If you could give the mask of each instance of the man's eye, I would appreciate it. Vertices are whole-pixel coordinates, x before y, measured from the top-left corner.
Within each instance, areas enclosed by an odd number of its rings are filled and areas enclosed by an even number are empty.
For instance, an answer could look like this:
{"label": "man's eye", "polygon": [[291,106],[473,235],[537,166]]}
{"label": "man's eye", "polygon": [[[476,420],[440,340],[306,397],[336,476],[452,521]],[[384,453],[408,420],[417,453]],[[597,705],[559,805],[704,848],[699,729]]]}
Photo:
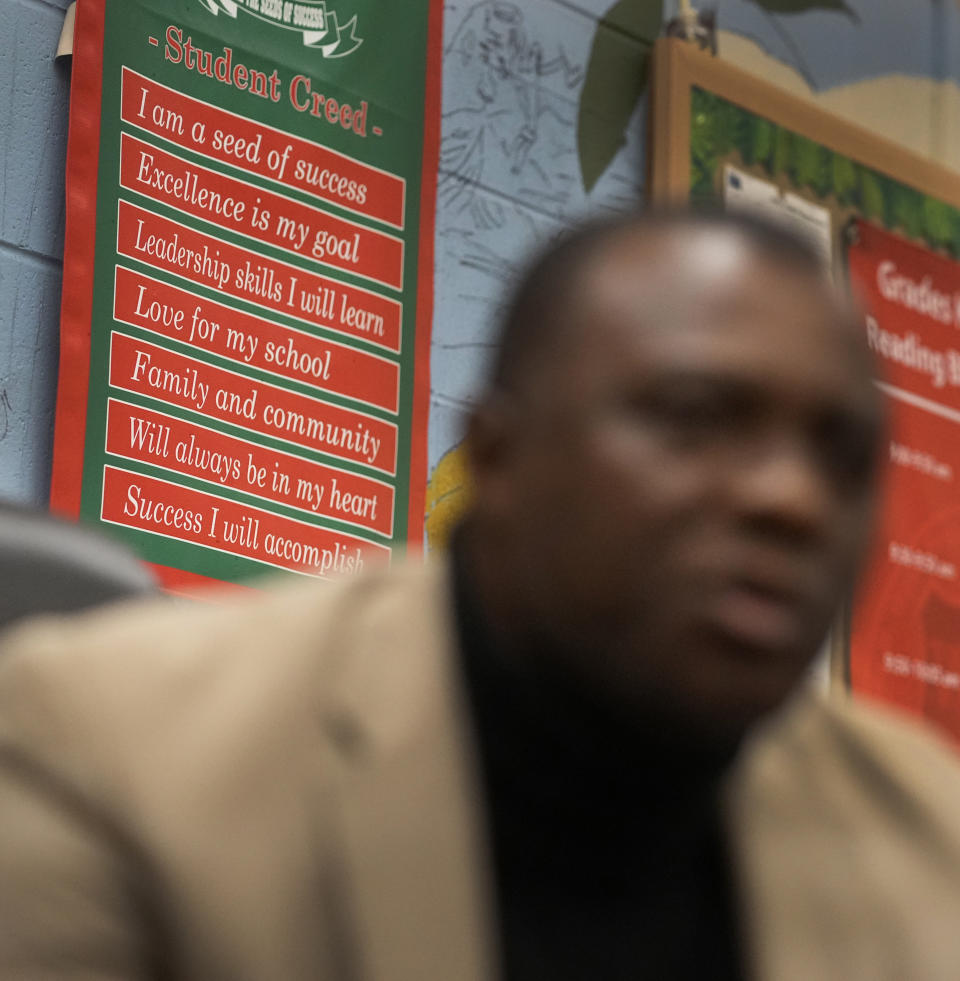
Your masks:
{"label": "man's eye", "polygon": [[745,400],[737,398],[730,393],[711,389],[698,388],[694,389],[679,389],[668,392],[650,393],[638,400],[636,407],[644,420],[662,429],[666,435],[686,440],[711,438],[715,435],[732,429],[741,424],[748,414],[748,407]]}

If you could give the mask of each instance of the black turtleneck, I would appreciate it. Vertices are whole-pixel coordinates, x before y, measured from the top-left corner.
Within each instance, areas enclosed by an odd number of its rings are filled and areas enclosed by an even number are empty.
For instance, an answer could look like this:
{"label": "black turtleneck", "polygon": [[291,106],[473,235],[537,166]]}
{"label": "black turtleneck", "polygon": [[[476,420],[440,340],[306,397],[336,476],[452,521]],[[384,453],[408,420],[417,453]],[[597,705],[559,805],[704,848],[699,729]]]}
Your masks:
{"label": "black turtleneck", "polygon": [[456,609],[465,674],[482,767],[495,878],[504,978],[508,981],[731,981],[742,978],[732,891],[718,809],[718,784],[731,754],[682,749],[661,730],[615,716],[545,657],[506,657],[495,644],[457,558],[455,563]]}

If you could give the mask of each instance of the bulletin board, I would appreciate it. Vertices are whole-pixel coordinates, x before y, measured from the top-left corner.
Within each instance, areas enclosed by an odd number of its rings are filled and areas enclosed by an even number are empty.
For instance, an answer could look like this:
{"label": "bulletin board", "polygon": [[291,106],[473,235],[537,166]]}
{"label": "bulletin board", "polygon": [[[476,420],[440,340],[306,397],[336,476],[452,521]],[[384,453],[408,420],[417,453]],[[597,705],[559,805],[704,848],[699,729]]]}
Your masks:
{"label": "bulletin board", "polygon": [[323,577],[354,572],[422,542],[433,286],[433,243],[439,132],[442,0],[416,0],[396,9],[373,0],[81,0],[77,6],[68,153],[61,355],[51,491],[52,509],[102,526],[134,547],[173,590],[211,581],[242,584],[272,571]]}
{"label": "bulletin board", "polygon": [[858,291],[866,302],[865,336],[877,360],[877,383],[887,396],[890,424],[883,468],[883,495],[878,527],[862,583],[832,637],[832,681],[930,720],[960,742],[960,261],[960,176],[823,111],[679,40],[664,40],[656,46],[649,160],[651,196],[659,202],[683,200],[762,212],[804,231],[837,277]]}

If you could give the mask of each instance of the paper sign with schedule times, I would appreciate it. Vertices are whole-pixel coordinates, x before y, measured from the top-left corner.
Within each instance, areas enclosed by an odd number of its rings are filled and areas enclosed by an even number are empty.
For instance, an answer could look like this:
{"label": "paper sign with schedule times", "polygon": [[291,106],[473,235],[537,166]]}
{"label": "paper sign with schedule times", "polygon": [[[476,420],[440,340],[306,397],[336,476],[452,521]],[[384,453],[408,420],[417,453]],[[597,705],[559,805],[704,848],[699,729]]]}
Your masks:
{"label": "paper sign with schedule times", "polygon": [[889,702],[933,721],[960,742],[960,499],[956,483],[960,480],[960,263],[859,219],[849,229],[847,259],[851,282],[866,307],[864,334],[878,366],[878,383],[888,397],[889,431],[884,455],[883,500],[872,554],[851,615],[850,678],[853,691]]}

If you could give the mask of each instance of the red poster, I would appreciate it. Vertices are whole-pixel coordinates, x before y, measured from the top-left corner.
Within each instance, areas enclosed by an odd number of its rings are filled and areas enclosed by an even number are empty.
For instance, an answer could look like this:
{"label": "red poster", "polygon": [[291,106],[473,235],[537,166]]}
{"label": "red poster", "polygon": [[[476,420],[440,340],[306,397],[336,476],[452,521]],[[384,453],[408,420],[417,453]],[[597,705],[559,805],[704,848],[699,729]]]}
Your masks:
{"label": "red poster", "polygon": [[960,478],[960,264],[859,221],[848,256],[851,284],[867,304],[866,336],[877,362],[881,386],[889,398],[890,430],[885,463],[885,495],[873,552],[854,608],[850,654],[852,690],[875,697],[932,721],[960,741],[960,503],[957,483]]}

